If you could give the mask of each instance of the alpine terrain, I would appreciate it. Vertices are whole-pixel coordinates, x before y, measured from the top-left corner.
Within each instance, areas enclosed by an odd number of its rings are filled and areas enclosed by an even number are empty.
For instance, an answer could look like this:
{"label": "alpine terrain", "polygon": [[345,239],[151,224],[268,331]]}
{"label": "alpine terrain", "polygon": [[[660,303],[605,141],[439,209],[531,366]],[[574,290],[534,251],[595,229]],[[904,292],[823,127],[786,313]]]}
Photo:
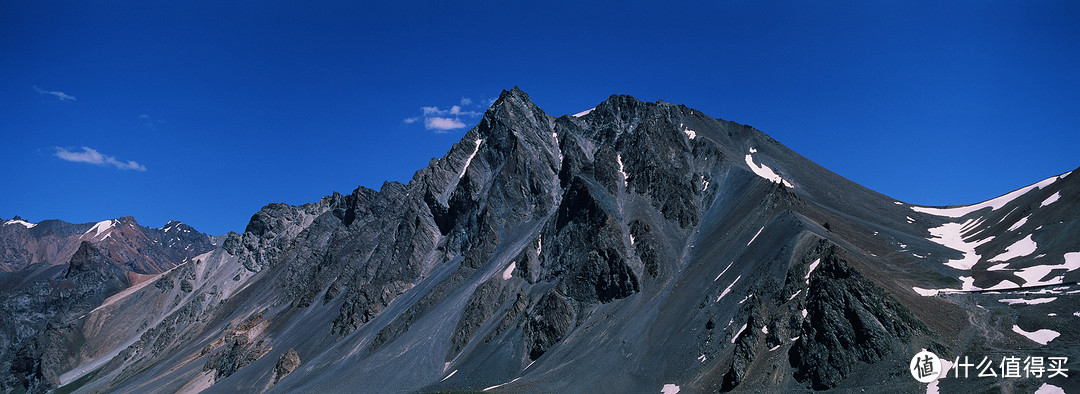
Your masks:
{"label": "alpine terrain", "polygon": [[[244,232],[215,240],[178,224],[150,231],[124,219],[84,225],[7,220],[2,227],[0,357],[3,390],[39,392],[343,392],[797,392],[811,390],[918,392],[1034,392],[1038,390],[1080,391],[1080,270],[1080,175],[1064,173],[979,204],[947,207],[916,206],[869,190],[815,164],[750,126],[713,118],[685,106],[615,95],[579,115],[549,116],[516,88],[503,92],[475,126],[443,156],[417,172],[407,184],[386,181],[378,191],[362,187],[300,206],[271,203],[253,215]],[[915,380],[909,362],[924,348],[941,357],[942,378],[928,384]],[[178,231],[200,236],[170,238]]]}

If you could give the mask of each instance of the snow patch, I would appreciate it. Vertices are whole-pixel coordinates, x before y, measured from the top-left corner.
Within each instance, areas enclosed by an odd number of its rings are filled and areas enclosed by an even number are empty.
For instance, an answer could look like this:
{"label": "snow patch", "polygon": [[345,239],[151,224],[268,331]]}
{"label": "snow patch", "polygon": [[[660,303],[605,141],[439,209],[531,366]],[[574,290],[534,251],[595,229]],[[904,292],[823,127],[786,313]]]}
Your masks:
{"label": "snow patch", "polygon": [[1018,304],[1036,305],[1041,304],[1048,303],[1056,300],[1058,297],[1043,297],[1045,298],[1021,299],[1023,298],[1009,299],[999,299],[999,303],[1000,302],[1011,305]]}
{"label": "snow patch", "polygon": [[912,287],[913,291],[922,296],[935,296],[941,291],[938,289],[926,289],[918,287]]}
{"label": "snow patch", "polygon": [[441,380],[442,381],[444,381],[448,379],[458,372],[458,370],[455,370],[453,371]]}
{"label": "snow patch", "polygon": [[572,115],[574,117],[581,117],[586,115],[595,110],[595,107]]}
{"label": "snow patch", "polygon": [[904,205],[903,203],[898,201],[894,201],[894,204],[899,205]]}
{"label": "snow patch", "polygon": [[1066,394],[1063,388],[1047,383],[1043,383],[1035,392],[1034,394]]}
{"label": "snow patch", "polygon": [[982,257],[974,251],[976,248],[994,239],[992,236],[979,241],[968,242],[964,234],[966,227],[970,227],[976,220],[970,219],[962,223],[952,222],[943,224],[939,227],[929,229],[929,233],[933,236],[927,240],[963,253],[963,258],[950,260],[944,264],[955,269],[966,270],[970,270]]}
{"label": "snow patch", "polygon": [[502,272],[502,279],[504,280],[508,280],[512,277],[512,273],[514,270],[516,266],[516,262],[512,261],[508,267]]}
{"label": "snow patch", "polygon": [[1025,224],[1030,216],[1030,215],[1022,218],[1015,223],[1006,230],[1010,231],[1014,231],[1018,229]]}
{"label": "snow patch", "polygon": [[793,185],[784,179],[769,167],[763,164],[759,165],[755,164],[751,154],[757,151],[751,147],[750,152],[752,153],[745,156],[745,162],[755,174],[772,182],[780,183],[789,188],[793,188]]}
{"label": "snow patch", "polygon": [[1063,282],[1063,275],[1059,275],[1045,281],[1042,279],[1053,270],[1059,269],[1063,269],[1070,272],[1080,268],[1080,252],[1072,252],[1064,254],[1065,263],[1058,265],[1041,265],[1020,269],[1014,272],[1015,275],[1025,280],[1025,287],[1059,284]]}
{"label": "snow patch", "polygon": [[718,276],[714,279],[714,283],[717,280],[732,266],[733,262],[733,260]]}
{"label": "snow patch", "polygon": [[941,367],[941,371],[939,375],[938,380],[946,378],[948,376],[948,372],[953,368],[953,362],[943,359],[940,360]]}
{"label": "snow patch", "polygon": [[88,234],[94,232],[93,237],[97,237],[102,233],[114,227],[115,221],[111,219],[97,223],[83,234]]}
{"label": "snow patch", "polygon": [[988,207],[992,210],[996,210],[1007,204],[1017,198],[1037,188],[1042,189],[1069,174],[1064,174],[1045,179],[1037,183],[1014,191],[996,198],[977,204],[947,208],[938,208],[932,207],[912,206],[911,209],[918,212],[947,217],[958,218],[962,217],[968,214]]}
{"label": "snow patch", "polygon": [[627,186],[627,179],[628,177],[624,170],[624,167],[623,163],[621,159],[621,154],[617,154],[617,162],[619,169],[620,174],[622,175],[622,179],[625,187]]}
{"label": "snow patch", "polygon": [[1024,238],[1007,247],[1005,252],[988,260],[988,262],[1001,261],[1006,261],[1018,257],[1026,256],[1034,253],[1037,248],[1037,244],[1032,239],[1032,235],[1030,234]]}
{"label": "snow patch", "polygon": [[1013,325],[1012,330],[1017,333],[1024,336],[1033,341],[1042,345],[1045,345],[1061,335],[1058,332],[1047,329],[1042,329],[1032,332],[1028,332],[1016,325]]}
{"label": "snow patch", "polygon": [[1041,203],[1040,208],[1051,204],[1059,200],[1061,196],[1060,191],[1058,191],[1048,198]]}
{"label": "snow patch", "polygon": [[736,333],[731,340],[731,343],[735,343],[743,331],[747,328],[747,324],[744,323]]}
{"label": "snow patch", "polygon": [[741,279],[741,275],[740,275],[723,291],[717,299],[716,301],[718,302],[731,291],[734,285]]}
{"label": "snow patch", "polygon": [[769,331],[767,326],[762,326],[761,331],[764,334],[768,334],[769,332]]}
{"label": "snow patch", "polygon": [[703,354],[696,358],[702,362],[705,362],[707,359],[705,355]]}
{"label": "snow patch", "polygon": [[483,140],[478,138],[475,142],[475,146],[474,150],[465,161],[465,164],[459,174],[459,179],[461,179],[470,165],[472,160],[478,152],[478,151]]}
{"label": "snow patch", "polygon": [[748,246],[759,236],[762,231],[764,227],[762,227],[752,238],[748,243],[747,246]]}
{"label": "snow patch", "polygon": [[808,316],[808,310],[806,309],[802,309],[801,312],[802,317],[805,318]]}
{"label": "snow patch", "polygon": [[692,140],[696,138],[696,133],[695,131],[685,127],[684,132],[688,137],[688,138]]}
{"label": "snow patch", "polygon": [[941,371],[938,378],[928,384],[927,389],[927,394],[939,394],[939,389],[938,384],[940,380],[946,378],[948,373],[952,367],[952,362],[942,359],[940,360],[941,366]]}
{"label": "snow patch", "polygon": [[[1020,286],[1016,283],[1012,281],[1008,280],[1002,280],[995,285],[988,288],[982,290],[1006,290],[1010,289],[1019,288]],[[975,287],[972,285],[973,288]]]}
{"label": "snow patch", "polygon": [[9,220],[4,223],[4,225],[11,225],[15,224],[22,225],[27,228],[32,228],[36,226],[38,224],[34,223],[30,223],[26,221],[22,220],[16,220],[12,219],[14,220]]}
{"label": "snow patch", "polygon": [[805,276],[805,278],[808,282],[810,276],[812,272],[816,269],[820,262],[820,258],[815,260],[815,261],[811,263]]}
{"label": "snow patch", "polygon": [[482,390],[484,392],[492,390],[506,385],[511,384],[519,380],[521,378],[519,377],[505,383],[489,387]]}
{"label": "snow patch", "polygon": [[793,300],[796,297],[800,294],[802,290],[801,289],[799,290],[791,296],[789,297],[789,301]]}
{"label": "snow patch", "polygon": [[663,394],[675,394],[679,392],[681,388],[677,385],[673,384],[665,384],[662,389],[661,392]]}
{"label": "snow patch", "polygon": [[909,216],[907,216],[906,219],[908,223],[914,223],[915,221],[915,219],[914,219]]}

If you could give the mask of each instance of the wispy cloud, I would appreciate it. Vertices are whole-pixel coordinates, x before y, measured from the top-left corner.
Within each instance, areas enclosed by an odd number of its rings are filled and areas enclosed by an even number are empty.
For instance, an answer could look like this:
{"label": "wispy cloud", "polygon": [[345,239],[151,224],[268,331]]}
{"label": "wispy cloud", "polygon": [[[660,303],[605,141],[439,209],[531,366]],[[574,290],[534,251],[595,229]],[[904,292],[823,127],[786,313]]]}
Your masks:
{"label": "wispy cloud", "polygon": [[141,114],[136,118],[140,122],[146,127],[152,130],[156,130],[158,125],[161,125],[166,123],[164,120],[158,119],[154,117],[147,114]]}
{"label": "wispy cloud", "polygon": [[[458,105],[452,105],[448,107],[430,106],[421,107],[422,115],[410,117],[403,119],[403,123],[408,124],[412,124],[423,120],[424,127],[428,130],[432,130],[438,133],[444,133],[453,130],[467,127],[466,122],[471,122],[483,115],[483,105],[463,96]],[[486,100],[479,100],[483,102]]]}
{"label": "wispy cloud", "polygon": [[65,148],[59,147],[55,147],[55,155],[59,158],[66,161],[92,164],[102,166],[112,166],[124,170],[147,171],[145,166],[134,161],[123,161],[119,160],[114,157],[102,154],[94,149],[83,146],[81,152],[77,151],[71,151]]}
{"label": "wispy cloud", "polygon": [[76,101],[75,97],[65,93],[61,91],[50,90],[46,90],[42,89],[37,86],[32,87],[37,93],[45,95],[50,95],[54,96],[58,99],[63,102],[72,101]]}

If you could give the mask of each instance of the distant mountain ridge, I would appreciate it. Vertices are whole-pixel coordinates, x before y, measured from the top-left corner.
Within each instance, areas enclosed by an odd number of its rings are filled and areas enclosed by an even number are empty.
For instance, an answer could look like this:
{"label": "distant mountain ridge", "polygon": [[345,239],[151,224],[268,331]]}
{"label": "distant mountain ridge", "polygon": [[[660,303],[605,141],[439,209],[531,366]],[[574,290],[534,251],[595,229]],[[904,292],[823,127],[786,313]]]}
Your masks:
{"label": "distant mountain ridge", "polygon": [[[386,181],[378,191],[363,187],[304,205],[270,204],[254,214],[243,234],[231,233],[217,247],[123,289],[84,314],[55,325],[30,351],[16,354],[6,387],[43,391],[55,387],[82,392],[382,392],[511,391],[519,392],[793,391],[886,389],[905,392],[1080,389],[1075,380],[1050,376],[1000,379],[945,378],[927,385],[913,380],[907,364],[923,348],[944,358],[1012,355],[1070,358],[1064,367],[1078,369],[1080,329],[1073,323],[1080,314],[1080,175],[1064,173],[987,202],[961,207],[922,207],[899,202],[820,167],[752,127],[712,118],[686,106],[616,95],[577,115],[549,116],[516,87],[501,94],[476,125],[444,155],[417,172],[407,184]],[[109,272],[71,267],[99,267],[97,253],[80,243],[68,272],[97,272],[100,283],[113,283]],[[17,222],[4,227],[34,229]]]}
{"label": "distant mountain ridge", "polygon": [[110,297],[182,264],[190,258],[214,248],[215,239],[177,221],[171,221],[159,229],[142,227],[130,216],[93,223],[73,224],[58,220],[47,220],[35,223],[16,217],[9,220],[0,220],[0,334],[0,372],[0,386],[8,389],[21,387],[39,391],[58,379],[56,370],[64,368],[69,355],[62,353],[82,337],[66,336],[68,327]]}
{"label": "distant mountain ridge", "polygon": [[0,271],[17,271],[35,264],[52,265],[65,264],[78,249],[81,242],[86,241],[105,251],[112,261],[123,264],[126,269],[142,274],[160,273],[181,263],[191,253],[184,251],[209,250],[214,246],[214,239],[181,222],[171,221],[161,228],[150,228],[139,225],[132,216],[92,223],[73,224],[58,220],[47,220],[36,223],[30,223],[18,217],[0,221]]}

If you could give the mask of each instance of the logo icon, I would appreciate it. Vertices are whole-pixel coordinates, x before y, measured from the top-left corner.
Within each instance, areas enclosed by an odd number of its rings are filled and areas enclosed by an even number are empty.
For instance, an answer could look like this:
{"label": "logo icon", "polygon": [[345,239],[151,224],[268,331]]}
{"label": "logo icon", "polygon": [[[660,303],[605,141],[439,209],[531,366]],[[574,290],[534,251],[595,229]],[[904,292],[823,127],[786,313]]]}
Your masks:
{"label": "logo icon", "polygon": [[921,383],[928,383],[932,382],[938,378],[941,371],[941,362],[937,355],[927,350],[923,350],[915,355],[912,359],[910,363],[909,369],[913,377]]}

